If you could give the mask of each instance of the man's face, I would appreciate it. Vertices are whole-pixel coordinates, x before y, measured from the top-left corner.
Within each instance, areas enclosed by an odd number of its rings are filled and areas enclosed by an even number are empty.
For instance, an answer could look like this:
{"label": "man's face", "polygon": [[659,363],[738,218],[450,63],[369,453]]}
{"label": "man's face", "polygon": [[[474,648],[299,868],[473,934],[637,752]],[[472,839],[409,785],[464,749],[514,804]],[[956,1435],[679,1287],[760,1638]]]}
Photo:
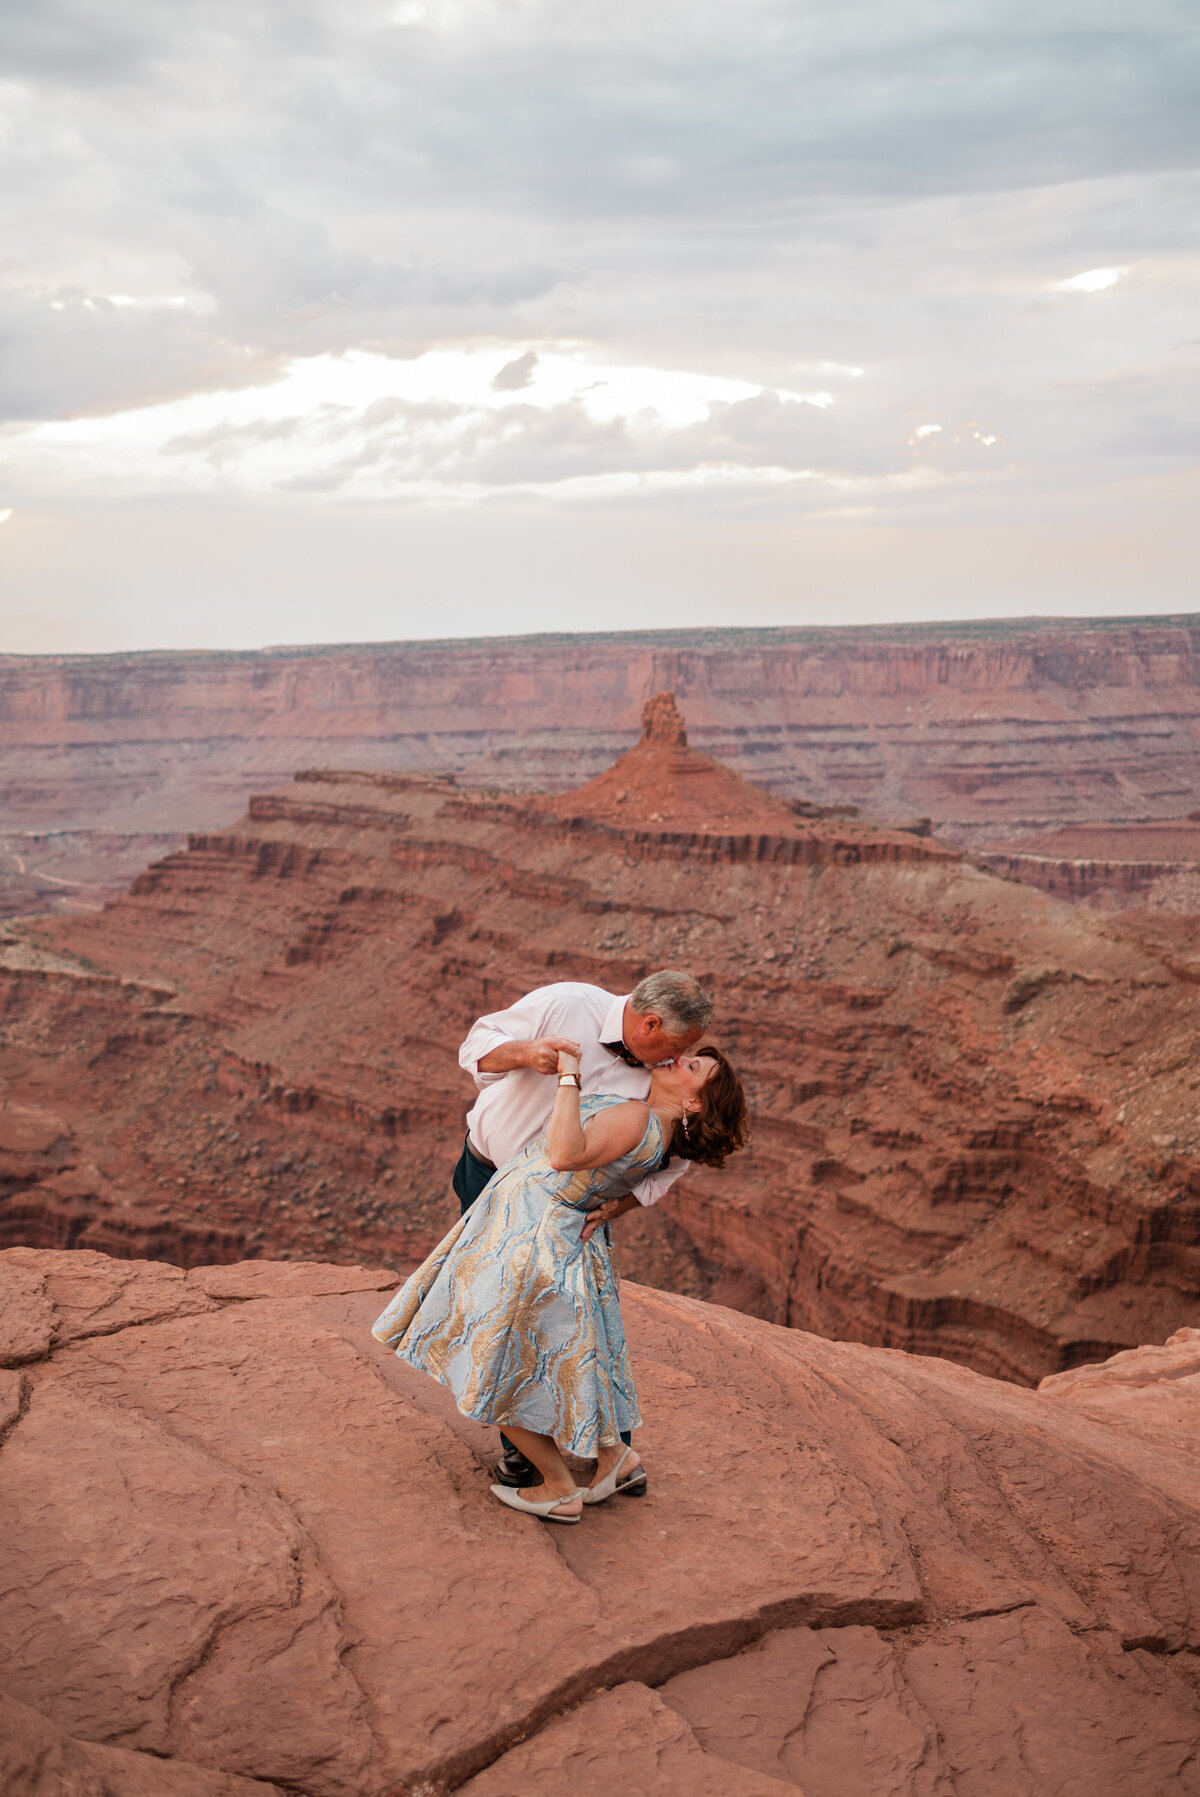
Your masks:
{"label": "man's face", "polygon": [[654,1013],[640,1014],[629,1008],[626,1013],[624,1037],[626,1045],[644,1065],[653,1066],[665,1061],[675,1059],[692,1048],[701,1038],[703,1031],[696,1030],[682,1037],[673,1037],[666,1034],[659,1017]]}

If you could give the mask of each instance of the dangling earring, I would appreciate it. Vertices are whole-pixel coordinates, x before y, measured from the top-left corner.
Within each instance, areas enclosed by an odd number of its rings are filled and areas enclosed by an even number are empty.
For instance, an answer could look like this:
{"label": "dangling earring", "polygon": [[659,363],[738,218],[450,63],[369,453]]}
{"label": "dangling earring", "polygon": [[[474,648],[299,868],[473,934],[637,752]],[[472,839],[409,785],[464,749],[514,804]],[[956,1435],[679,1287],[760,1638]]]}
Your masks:
{"label": "dangling earring", "polygon": [[682,1127],[685,1138],[689,1137],[690,1133],[688,1113],[684,1112],[682,1118]]}

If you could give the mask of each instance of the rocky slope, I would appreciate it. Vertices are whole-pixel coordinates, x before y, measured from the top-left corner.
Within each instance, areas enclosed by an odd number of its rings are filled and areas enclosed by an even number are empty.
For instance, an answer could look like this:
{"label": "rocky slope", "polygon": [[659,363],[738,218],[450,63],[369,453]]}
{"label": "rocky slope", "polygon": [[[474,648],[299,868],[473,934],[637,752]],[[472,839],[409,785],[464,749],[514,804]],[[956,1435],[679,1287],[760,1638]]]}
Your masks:
{"label": "rocky slope", "polygon": [[652,1475],[649,1496],[589,1511],[576,1530],[551,1530],[501,1509],[486,1489],[495,1434],[460,1417],[441,1388],[396,1362],[367,1333],[393,1278],[387,1270],[265,1263],[192,1269],[18,1249],[0,1256],[3,1576],[0,1580],[0,1776],[9,1797],[394,1797],[642,1794],[658,1797],[1070,1797],[1195,1797],[1200,1788],[1200,1331],[1029,1393],[938,1362],[820,1339],[628,1284],[623,1297],[646,1420],[638,1441]]}
{"label": "rocky slope", "polygon": [[[857,630],[736,630],[378,645],[262,652],[0,658],[0,830],[94,830],[98,877],[103,882],[110,835],[218,828],[256,792],[284,782],[301,766],[454,771],[487,786],[563,790],[596,774],[634,739],[641,703],[655,689],[674,688],[686,704],[694,744],[772,791],[822,804],[853,804],[885,820],[926,814],[958,840],[990,844],[1035,829],[1089,820],[1130,821],[1182,814],[1200,802],[1200,630],[1192,618],[1064,623],[1051,621]],[[51,906],[63,890],[42,885],[31,902]],[[87,897],[88,868],[77,874]]]}
{"label": "rocky slope", "polygon": [[[652,712],[646,741],[598,786],[550,803],[467,791],[444,779],[317,772],[253,803],[244,821],[160,862],[103,914],[50,920],[11,939],[1,977],[0,1240],[196,1261],[294,1253],[412,1266],[456,1214],[447,1184],[469,1096],[455,1054],[470,1019],[549,979],[582,978],[625,991],[650,967],[687,964],[715,989],[719,1036],[749,1075],[755,1142],[722,1173],[689,1176],[656,1210],[621,1221],[622,1255],[633,1277],[819,1333],[941,1354],[1024,1383],[1193,1322],[1200,1292],[1200,1140],[1195,992],[1200,964],[1183,919],[1099,915],[985,874],[941,843],[840,818],[804,818],[657,730],[666,713]],[[688,828],[669,828],[647,771],[657,760],[666,789],[676,756],[687,756]],[[741,802],[754,827],[744,833],[700,825]],[[626,822],[606,821],[620,790]]]}
{"label": "rocky slope", "polygon": [[980,853],[979,864],[1005,877],[1017,879],[1053,894],[1104,909],[1140,908],[1186,913],[1200,911],[1200,812],[1181,818],[1166,818],[1147,823],[1097,824],[1067,827],[1013,842],[1002,849]]}

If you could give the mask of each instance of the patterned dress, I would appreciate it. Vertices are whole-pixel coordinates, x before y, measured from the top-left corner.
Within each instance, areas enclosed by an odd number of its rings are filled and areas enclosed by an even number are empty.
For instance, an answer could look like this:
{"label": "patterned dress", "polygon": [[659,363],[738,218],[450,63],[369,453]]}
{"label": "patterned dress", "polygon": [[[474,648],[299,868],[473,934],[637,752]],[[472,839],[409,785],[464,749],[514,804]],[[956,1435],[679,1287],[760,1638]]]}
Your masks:
{"label": "patterned dress", "polygon": [[[501,1426],[511,1423],[552,1437],[560,1448],[588,1458],[640,1422],[607,1232],[597,1229],[585,1245],[580,1238],[586,1212],[611,1197],[625,1194],[662,1161],[664,1144],[657,1118],[648,1110],[646,1130],[634,1150],[600,1169],[558,1173],[545,1157],[543,1132],[521,1155],[496,1172],[483,1193],[390,1302],[371,1332],[402,1359],[449,1386],[463,1415]],[[592,1094],[581,1101],[581,1120],[628,1099]]]}

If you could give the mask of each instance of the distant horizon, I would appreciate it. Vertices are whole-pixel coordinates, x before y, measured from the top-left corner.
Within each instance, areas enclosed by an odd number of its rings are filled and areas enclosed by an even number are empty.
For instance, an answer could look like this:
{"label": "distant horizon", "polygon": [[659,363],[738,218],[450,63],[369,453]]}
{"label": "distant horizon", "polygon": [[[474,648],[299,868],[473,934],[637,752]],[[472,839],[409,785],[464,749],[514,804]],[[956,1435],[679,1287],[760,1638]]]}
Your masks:
{"label": "distant horizon", "polygon": [[648,627],[600,631],[531,631],[499,634],[333,640],[239,646],[154,646],[92,651],[0,651],[0,664],[11,662],[116,660],[132,658],[229,657],[262,656],[279,657],[383,651],[444,651],[474,645],[492,645],[498,648],[566,646],[573,643],[605,645],[643,641],[648,645],[716,647],[721,639],[750,646],[756,638],[770,637],[785,641],[846,637],[891,640],[971,638],[1010,631],[1014,634],[1078,630],[1200,628],[1200,607],[1193,611],[1117,614],[1032,614],[939,620],[920,619],[826,625],[708,625],[693,629]]}

